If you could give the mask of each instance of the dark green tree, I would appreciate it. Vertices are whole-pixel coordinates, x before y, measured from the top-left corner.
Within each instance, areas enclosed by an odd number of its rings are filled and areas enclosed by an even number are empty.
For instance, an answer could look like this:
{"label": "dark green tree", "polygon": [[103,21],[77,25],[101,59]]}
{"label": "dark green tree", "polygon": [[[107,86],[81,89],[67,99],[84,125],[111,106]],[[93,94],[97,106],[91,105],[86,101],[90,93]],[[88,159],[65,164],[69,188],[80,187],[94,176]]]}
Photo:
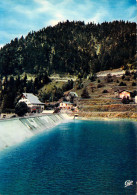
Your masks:
{"label": "dark green tree", "polygon": [[15,113],[19,116],[24,116],[29,110],[29,109],[26,103],[25,102],[22,102],[18,103],[15,107]]}
{"label": "dark green tree", "polygon": [[123,67],[127,68],[128,61],[130,60],[132,65],[133,63],[135,67],[136,41],[136,23],[126,22],[122,21],[106,22],[97,25],[93,23],[89,23],[86,25],[82,22],[72,22],[66,21],[57,25],[53,27],[49,27],[41,29],[37,32],[30,32],[26,37],[22,37],[18,40],[17,38],[12,40],[10,44],[6,44],[3,48],[0,49],[0,74],[4,76],[13,74],[14,75],[25,73],[30,73],[35,74],[42,73],[45,71],[49,74],[56,72],[57,73],[66,73],[75,74],[82,73],[83,75],[97,72],[101,70],[111,69]]}
{"label": "dark green tree", "polygon": [[84,88],[81,95],[82,98],[90,98],[89,94],[86,88]]}

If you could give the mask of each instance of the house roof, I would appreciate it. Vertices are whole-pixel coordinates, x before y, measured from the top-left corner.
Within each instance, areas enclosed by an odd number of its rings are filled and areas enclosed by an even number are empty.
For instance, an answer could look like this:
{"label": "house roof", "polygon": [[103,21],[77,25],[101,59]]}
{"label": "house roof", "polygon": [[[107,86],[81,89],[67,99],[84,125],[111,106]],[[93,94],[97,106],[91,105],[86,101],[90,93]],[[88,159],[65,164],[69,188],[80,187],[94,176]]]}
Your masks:
{"label": "house roof", "polygon": [[78,97],[78,94],[77,93],[70,90],[65,92],[64,93],[65,96],[71,95],[72,96]]}
{"label": "house roof", "polygon": [[126,90],[122,90],[118,92],[121,93],[125,91],[129,93],[131,93],[131,91]]}
{"label": "house roof", "polygon": [[73,103],[65,101],[61,102],[62,103],[69,104],[73,104]]}
{"label": "house roof", "polygon": [[23,93],[23,95],[31,102],[29,103],[36,104],[45,104],[41,102],[40,102],[37,96],[36,96],[31,93]]}
{"label": "house roof", "polygon": [[72,96],[78,97],[77,93],[75,92],[70,92],[69,94]]}

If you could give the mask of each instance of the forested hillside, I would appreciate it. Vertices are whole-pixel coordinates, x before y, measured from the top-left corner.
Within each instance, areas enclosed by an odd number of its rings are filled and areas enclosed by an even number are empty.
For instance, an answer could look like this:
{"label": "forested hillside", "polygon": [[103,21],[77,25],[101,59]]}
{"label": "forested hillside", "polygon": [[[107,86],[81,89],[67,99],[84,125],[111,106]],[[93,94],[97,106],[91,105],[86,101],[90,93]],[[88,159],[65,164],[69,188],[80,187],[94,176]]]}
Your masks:
{"label": "forested hillside", "polygon": [[106,22],[99,24],[90,23],[86,25],[82,22],[71,22],[67,21],[57,25],[53,27],[50,26],[41,30],[37,32],[31,32],[24,38],[23,36],[19,39],[12,40],[10,44],[6,44],[0,51],[0,73],[2,77],[8,75],[18,75],[24,72],[36,74],[39,73],[47,72],[48,75],[55,72],[58,73],[83,74],[88,74],[96,72],[102,70],[118,68],[124,66],[126,69],[127,63],[134,64],[135,49],[136,41],[136,24],[122,21]]}

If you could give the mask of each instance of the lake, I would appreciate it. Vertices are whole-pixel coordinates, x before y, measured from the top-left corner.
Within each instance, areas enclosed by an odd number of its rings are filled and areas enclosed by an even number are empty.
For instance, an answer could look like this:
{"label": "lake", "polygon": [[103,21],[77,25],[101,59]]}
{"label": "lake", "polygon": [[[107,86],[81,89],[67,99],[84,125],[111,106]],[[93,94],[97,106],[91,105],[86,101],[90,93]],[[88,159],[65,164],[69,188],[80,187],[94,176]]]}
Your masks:
{"label": "lake", "polygon": [[[45,195],[49,194],[54,195],[75,195],[79,194],[92,195],[104,195],[111,194],[120,195],[128,194],[130,195],[135,194],[135,188],[137,172],[136,166],[137,164],[137,122],[127,121],[89,121],[73,120],[75,121],[63,123],[49,130],[35,136],[21,144],[7,149],[0,153],[0,194],[3,195],[28,195],[32,194]],[[131,180],[129,186],[125,186],[126,180]]]}

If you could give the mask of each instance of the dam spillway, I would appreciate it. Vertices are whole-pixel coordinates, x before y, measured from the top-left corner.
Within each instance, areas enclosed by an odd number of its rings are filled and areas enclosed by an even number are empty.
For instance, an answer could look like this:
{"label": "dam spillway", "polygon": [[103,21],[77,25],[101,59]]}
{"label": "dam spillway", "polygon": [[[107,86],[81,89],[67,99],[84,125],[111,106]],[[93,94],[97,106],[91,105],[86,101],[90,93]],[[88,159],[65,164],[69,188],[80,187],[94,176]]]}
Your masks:
{"label": "dam spillway", "polygon": [[67,119],[68,119],[68,116],[65,114],[49,114],[51,115],[38,116],[32,117],[18,118],[5,120],[1,120],[0,123],[0,151],[8,147],[18,144],[35,135],[43,131],[53,127],[57,125]]}

